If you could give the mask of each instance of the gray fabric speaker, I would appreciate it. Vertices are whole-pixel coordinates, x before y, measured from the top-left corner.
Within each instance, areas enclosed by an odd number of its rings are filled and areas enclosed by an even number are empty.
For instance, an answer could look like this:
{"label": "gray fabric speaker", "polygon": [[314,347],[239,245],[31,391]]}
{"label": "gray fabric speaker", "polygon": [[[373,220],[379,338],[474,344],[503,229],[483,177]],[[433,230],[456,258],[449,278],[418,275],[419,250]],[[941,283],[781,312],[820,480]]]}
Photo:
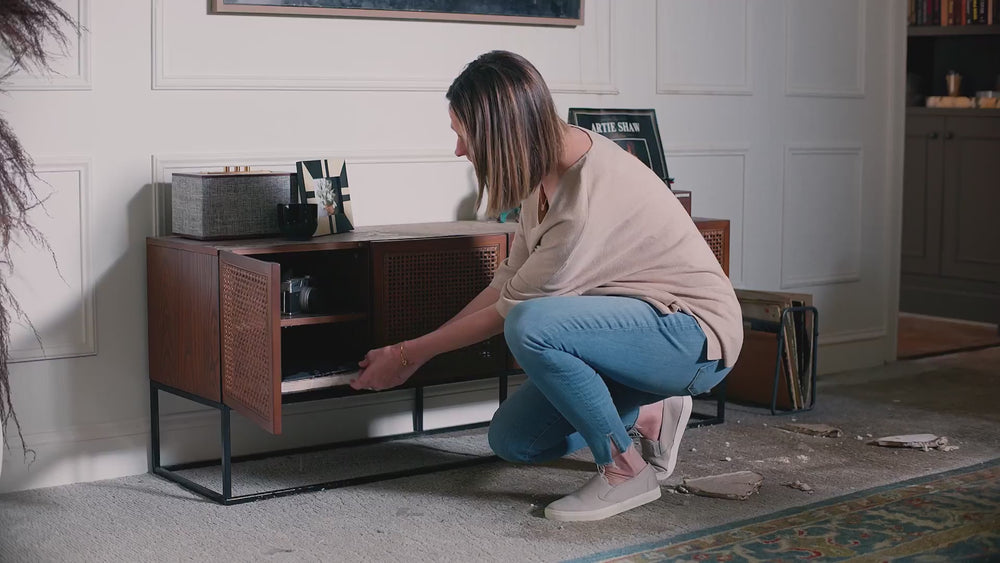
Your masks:
{"label": "gray fabric speaker", "polygon": [[247,172],[237,173],[199,174],[173,173],[172,178],[172,230],[174,234],[197,239],[216,239],[280,235],[277,214],[277,204],[295,202],[297,186],[297,173]]}

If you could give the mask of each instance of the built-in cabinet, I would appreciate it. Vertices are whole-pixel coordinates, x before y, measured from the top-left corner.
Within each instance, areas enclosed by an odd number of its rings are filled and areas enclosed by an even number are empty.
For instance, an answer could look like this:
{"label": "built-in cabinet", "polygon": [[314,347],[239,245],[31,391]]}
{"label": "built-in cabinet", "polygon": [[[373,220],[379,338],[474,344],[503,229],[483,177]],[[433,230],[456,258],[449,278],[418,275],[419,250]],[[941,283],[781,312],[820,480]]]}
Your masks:
{"label": "built-in cabinet", "polygon": [[901,262],[901,310],[911,312],[990,322],[1000,321],[1000,110],[957,110],[909,108],[906,122]]}
{"label": "built-in cabinet", "polygon": [[996,323],[1000,320],[1000,108],[924,108],[928,96],[947,96],[945,75],[954,71],[962,76],[958,95],[972,99],[982,91],[1000,90],[1000,24],[934,25],[909,26],[907,45],[907,95],[902,222],[900,300],[900,311]]}

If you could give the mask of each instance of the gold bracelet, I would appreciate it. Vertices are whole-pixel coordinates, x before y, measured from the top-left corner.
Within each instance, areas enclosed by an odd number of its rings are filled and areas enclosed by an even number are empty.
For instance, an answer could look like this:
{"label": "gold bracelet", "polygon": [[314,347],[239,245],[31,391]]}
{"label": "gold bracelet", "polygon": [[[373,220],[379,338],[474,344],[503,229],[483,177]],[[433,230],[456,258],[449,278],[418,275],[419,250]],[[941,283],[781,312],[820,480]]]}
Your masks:
{"label": "gold bracelet", "polygon": [[404,346],[405,342],[401,343],[400,344],[399,349],[401,366],[406,367],[409,363],[409,362],[405,356],[404,351]]}

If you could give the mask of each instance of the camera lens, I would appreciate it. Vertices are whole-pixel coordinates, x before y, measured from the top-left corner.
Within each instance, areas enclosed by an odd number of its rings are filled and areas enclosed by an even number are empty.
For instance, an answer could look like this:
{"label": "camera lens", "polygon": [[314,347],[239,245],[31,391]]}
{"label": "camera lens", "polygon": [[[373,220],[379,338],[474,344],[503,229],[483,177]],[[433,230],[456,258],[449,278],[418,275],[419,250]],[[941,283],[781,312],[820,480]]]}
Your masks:
{"label": "camera lens", "polygon": [[322,292],[316,288],[311,286],[307,286],[302,288],[299,296],[300,300],[300,308],[303,313],[318,313],[322,308]]}

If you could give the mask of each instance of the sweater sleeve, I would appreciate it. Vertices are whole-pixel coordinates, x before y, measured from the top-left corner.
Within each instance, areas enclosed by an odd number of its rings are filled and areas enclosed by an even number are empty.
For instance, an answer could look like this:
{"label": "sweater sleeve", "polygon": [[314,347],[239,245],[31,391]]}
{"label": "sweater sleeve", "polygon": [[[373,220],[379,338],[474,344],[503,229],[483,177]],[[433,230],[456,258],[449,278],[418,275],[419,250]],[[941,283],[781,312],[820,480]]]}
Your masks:
{"label": "sweater sleeve", "polygon": [[[577,244],[583,223],[581,219],[570,216],[563,216],[549,225],[542,235],[536,248],[530,253],[523,249],[527,256],[500,289],[500,297],[497,303],[497,311],[505,318],[513,306],[522,301],[538,297],[574,294],[583,280],[573,275],[566,275],[564,270]],[[520,237],[522,246],[526,244],[526,240],[520,232],[514,242]],[[516,253],[512,252],[510,262],[514,261]],[[517,258],[521,256],[519,248]]]}
{"label": "sweater sleeve", "polygon": [[528,255],[524,230],[524,222],[519,222],[510,247],[508,255],[498,267],[489,286],[502,291],[502,289],[515,273],[524,263]]}

